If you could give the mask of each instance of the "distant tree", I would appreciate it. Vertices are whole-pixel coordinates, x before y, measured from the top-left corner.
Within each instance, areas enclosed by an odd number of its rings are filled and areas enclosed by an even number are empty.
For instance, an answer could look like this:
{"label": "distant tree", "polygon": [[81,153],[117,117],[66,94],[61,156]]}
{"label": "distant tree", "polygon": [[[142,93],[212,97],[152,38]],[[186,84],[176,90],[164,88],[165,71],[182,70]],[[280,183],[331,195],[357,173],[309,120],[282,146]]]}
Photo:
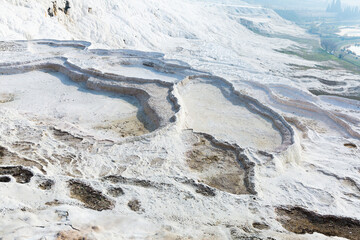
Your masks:
{"label": "distant tree", "polygon": [[333,0],[331,4],[329,4],[326,10],[328,12],[338,13],[342,13],[342,7],[341,0]]}
{"label": "distant tree", "polygon": [[347,6],[343,7],[341,0],[334,0],[327,6],[326,11],[332,13],[337,13],[337,15],[339,18],[346,19],[350,19],[359,18],[360,16],[360,11],[359,7],[355,7]]}
{"label": "distant tree", "polygon": [[333,0],[331,4],[329,4],[327,8],[327,12],[333,12],[334,7],[335,3],[335,0]]}
{"label": "distant tree", "polygon": [[332,39],[326,38],[321,40],[321,44],[322,48],[326,50],[326,51],[332,53],[335,49],[336,51],[337,44],[336,46],[336,41],[335,41]]}
{"label": "distant tree", "polygon": [[326,11],[327,12],[332,12],[333,7],[334,5],[334,1],[336,0],[333,0],[332,3],[328,4]]}
{"label": "distant tree", "polygon": [[359,17],[360,15],[360,10],[358,6],[357,5],[354,9],[354,17]]}
{"label": "distant tree", "polygon": [[359,18],[360,16],[360,12],[359,7],[352,7],[349,6],[345,7],[343,11],[339,14],[339,17],[346,19],[350,19]]}
{"label": "distant tree", "polygon": [[337,0],[335,4],[335,9],[334,7],[335,12],[341,13],[342,11],[342,7],[341,0]]}
{"label": "distant tree", "polygon": [[343,17],[347,18],[351,18],[353,14],[354,9],[352,9],[352,8],[348,6],[348,7],[345,8],[342,14]]}

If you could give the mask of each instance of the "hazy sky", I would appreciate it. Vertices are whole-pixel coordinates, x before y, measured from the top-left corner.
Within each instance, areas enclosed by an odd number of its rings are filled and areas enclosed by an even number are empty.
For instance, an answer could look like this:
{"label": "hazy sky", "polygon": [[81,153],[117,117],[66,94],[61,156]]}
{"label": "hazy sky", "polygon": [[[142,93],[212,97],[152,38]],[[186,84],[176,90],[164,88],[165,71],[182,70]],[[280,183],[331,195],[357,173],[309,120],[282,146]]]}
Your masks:
{"label": "hazy sky", "polygon": [[[333,1],[331,0],[245,0],[246,2],[253,3],[261,4],[266,6],[277,7],[285,8],[290,9],[326,9],[327,5]],[[341,0],[341,1],[343,5],[360,6],[360,0]]]}
{"label": "hazy sky", "polygon": [[358,0],[342,0],[343,4],[354,5],[360,6],[360,1]]}

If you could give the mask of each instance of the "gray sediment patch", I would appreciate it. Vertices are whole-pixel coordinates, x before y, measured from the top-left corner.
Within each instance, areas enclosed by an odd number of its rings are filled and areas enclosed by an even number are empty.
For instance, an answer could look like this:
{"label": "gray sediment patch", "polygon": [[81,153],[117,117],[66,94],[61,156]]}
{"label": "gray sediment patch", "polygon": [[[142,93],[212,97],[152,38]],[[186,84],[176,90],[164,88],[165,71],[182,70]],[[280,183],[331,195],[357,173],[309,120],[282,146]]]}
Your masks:
{"label": "gray sediment patch", "polygon": [[6,103],[14,101],[15,97],[15,95],[10,93],[0,93],[0,104],[2,103]]}
{"label": "gray sediment patch", "polygon": [[62,231],[57,233],[55,237],[57,238],[54,240],[91,240],[94,238],[88,238],[87,235],[82,233],[78,230],[71,230],[67,231]]}
{"label": "gray sediment patch", "polygon": [[201,133],[196,133],[197,140],[186,154],[186,161],[189,167],[192,171],[196,172],[201,181],[211,187],[234,194],[256,194],[255,187],[253,179],[254,175],[254,165],[243,152],[243,149],[234,144],[219,141],[210,135]]}
{"label": "gray sediment patch", "polygon": [[61,130],[54,127],[51,127],[49,130],[51,131],[55,139],[68,143],[72,143],[74,145],[81,143],[83,140],[83,138],[78,136],[76,136],[66,131]]}
{"label": "gray sediment patch", "polygon": [[188,185],[194,188],[196,193],[200,194],[207,197],[212,197],[216,196],[216,192],[215,189],[201,183],[199,183],[192,179],[182,178],[175,178],[175,180],[186,185]]}
{"label": "gray sediment patch", "polygon": [[308,89],[310,90],[308,91],[317,96],[334,96],[343,98],[347,98],[348,99],[360,101],[360,95],[358,94],[349,94],[332,92],[328,92],[323,90],[315,89]]}
{"label": "gray sediment patch", "polygon": [[123,137],[134,136],[140,136],[150,132],[149,131],[145,126],[144,121],[141,121],[135,116],[131,117],[130,117],[123,119],[116,120],[108,122],[105,124],[103,124],[96,126],[96,129],[103,130],[110,130],[119,134],[119,136]]}
{"label": "gray sediment patch", "polygon": [[118,187],[111,187],[107,189],[108,194],[109,194],[113,197],[117,197],[121,196],[125,194],[122,188]]}
{"label": "gray sediment patch", "polygon": [[317,232],[323,234],[327,236],[334,236],[346,238],[352,240],[356,240],[360,239],[360,220],[344,217],[329,215],[321,215],[311,211],[305,209],[300,207],[291,207],[289,208],[277,208],[278,220],[282,225],[286,229],[297,234],[311,234]]}
{"label": "gray sediment patch", "polygon": [[1,176],[0,179],[1,184],[2,183],[6,183],[11,182],[11,178],[7,176]]}
{"label": "gray sediment patch", "polygon": [[308,75],[303,75],[299,76],[293,76],[294,78],[301,79],[314,79],[318,81],[323,84],[327,85],[328,86],[345,86],[347,85],[346,82],[342,82],[333,80],[330,80],[322,78],[316,76]]}
{"label": "gray sediment patch", "polygon": [[135,199],[133,200],[132,200],[128,202],[128,206],[132,211],[137,212],[142,212],[144,211],[142,207],[141,206],[141,202],[139,200]]}
{"label": "gray sediment patch", "polygon": [[357,147],[358,146],[352,143],[345,143],[344,146],[349,148],[353,148],[356,149]]}
{"label": "gray sediment patch", "polygon": [[150,181],[150,180],[139,179],[135,178],[127,178],[120,175],[111,175],[103,178],[104,180],[109,181],[115,184],[122,184],[136,186],[146,188],[155,188],[159,189],[162,188],[163,184]]}
{"label": "gray sediment patch", "polygon": [[84,205],[84,206],[91,209],[99,211],[114,209],[114,202],[109,199],[100,192],[100,191],[93,189],[93,187],[78,180],[71,180],[67,182],[70,190],[70,197],[78,200],[85,204]]}
{"label": "gray sediment patch", "polygon": [[[177,187],[176,186],[172,184],[159,182],[155,182],[148,180],[133,178],[126,178],[122,176],[120,176],[111,175],[103,178],[103,180],[108,181],[114,184],[121,184],[128,185],[145,188],[148,189],[153,189],[159,191],[167,191],[171,189],[173,191],[179,191]],[[216,195],[216,191],[215,188],[210,187],[204,184],[197,182],[193,179],[174,177],[174,181],[193,187],[196,193],[200,194],[204,196],[212,197]]]}
{"label": "gray sediment patch", "polygon": [[43,190],[51,190],[55,183],[53,180],[49,179],[40,179],[38,182],[38,187]]}
{"label": "gray sediment patch", "polygon": [[34,175],[31,171],[26,169],[21,166],[10,166],[6,167],[0,167],[0,175],[10,175],[15,178],[17,183],[26,184],[24,183],[29,183],[31,179]]}
{"label": "gray sediment patch", "polygon": [[45,164],[39,162],[25,157],[19,156],[17,153],[13,152],[2,146],[0,146],[0,164],[3,165],[16,165],[30,167],[35,167],[37,168],[44,173],[46,172],[44,169]]}

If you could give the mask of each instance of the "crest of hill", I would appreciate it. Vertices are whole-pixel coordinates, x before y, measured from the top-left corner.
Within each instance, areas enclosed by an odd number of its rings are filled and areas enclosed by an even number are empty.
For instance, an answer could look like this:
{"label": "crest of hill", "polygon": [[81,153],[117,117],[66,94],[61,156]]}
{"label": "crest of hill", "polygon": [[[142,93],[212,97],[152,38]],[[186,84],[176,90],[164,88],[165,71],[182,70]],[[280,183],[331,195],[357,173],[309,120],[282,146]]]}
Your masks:
{"label": "crest of hill", "polygon": [[[86,0],[70,1],[70,9],[67,15],[60,11],[54,17],[50,17],[46,10],[53,5],[50,0],[3,0],[0,12],[0,39],[5,40],[34,39],[85,40],[93,43],[93,47],[104,48],[128,48],[149,51],[154,51],[170,52],[187,43],[207,42],[211,41],[217,44],[223,44],[225,39],[229,41],[253,42],[257,35],[256,32],[286,34],[295,35],[304,31],[294,25],[289,28],[290,23],[280,17],[272,10],[247,4],[241,1],[214,0],[210,1],[170,0],[141,0],[137,1],[115,0]],[[57,2],[59,7],[65,4],[62,0]]]}

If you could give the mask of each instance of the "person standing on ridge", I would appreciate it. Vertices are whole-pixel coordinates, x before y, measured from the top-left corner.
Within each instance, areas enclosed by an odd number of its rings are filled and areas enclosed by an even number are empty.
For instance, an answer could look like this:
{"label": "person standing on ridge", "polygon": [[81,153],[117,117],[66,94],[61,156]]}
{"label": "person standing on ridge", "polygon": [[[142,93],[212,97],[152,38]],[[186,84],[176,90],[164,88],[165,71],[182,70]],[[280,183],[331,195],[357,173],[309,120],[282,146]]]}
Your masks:
{"label": "person standing on ridge", "polygon": [[53,3],[53,15],[57,16],[57,2],[55,1],[51,2]]}
{"label": "person standing on ridge", "polygon": [[69,1],[67,0],[65,3],[64,13],[67,14],[68,14],[69,9],[71,8],[70,5]]}

